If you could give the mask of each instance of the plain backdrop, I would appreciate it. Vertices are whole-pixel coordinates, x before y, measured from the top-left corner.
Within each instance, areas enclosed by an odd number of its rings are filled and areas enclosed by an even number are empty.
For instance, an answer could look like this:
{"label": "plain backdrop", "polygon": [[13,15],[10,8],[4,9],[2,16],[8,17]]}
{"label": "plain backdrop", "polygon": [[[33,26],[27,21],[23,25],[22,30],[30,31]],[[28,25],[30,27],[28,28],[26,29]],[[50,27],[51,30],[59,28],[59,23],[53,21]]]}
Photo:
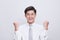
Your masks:
{"label": "plain backdrop", "polygon": [[48,36],[48,40],[60,40],[60,0],[0,0],[0,40],[14,40],[15,39],[14,32],[14,28],[13,23],[14,21],[18,21],[20,24],[21,25],[25,23],[26,23],[26,19],[24,15],[24,9],[29,6],[34,6],[37,10],[36,22],[40,24],[43,24],[44,21],[47,20],[49,21],[49,25]]}

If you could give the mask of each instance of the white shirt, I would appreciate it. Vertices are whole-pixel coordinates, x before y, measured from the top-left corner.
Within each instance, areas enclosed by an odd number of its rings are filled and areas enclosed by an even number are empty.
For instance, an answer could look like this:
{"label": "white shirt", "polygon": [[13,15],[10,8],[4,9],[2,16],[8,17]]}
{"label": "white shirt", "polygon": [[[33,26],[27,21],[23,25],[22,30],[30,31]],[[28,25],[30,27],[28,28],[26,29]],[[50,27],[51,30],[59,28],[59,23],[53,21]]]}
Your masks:
{"label": "white shirt", "polygon": [[[45,40],[45,37],[43,36],[46,36],[44,30],[43,26],[35,23],[33,23],[32,26],[32,31],[33,35],[31,36],[33,36],[33,40]],[[16,31],[17,40],[29,40],[28,36],[29,38],[29,24],[27,24],[29,23],[25,24],[21,26],[20,26],[18,31]]]}

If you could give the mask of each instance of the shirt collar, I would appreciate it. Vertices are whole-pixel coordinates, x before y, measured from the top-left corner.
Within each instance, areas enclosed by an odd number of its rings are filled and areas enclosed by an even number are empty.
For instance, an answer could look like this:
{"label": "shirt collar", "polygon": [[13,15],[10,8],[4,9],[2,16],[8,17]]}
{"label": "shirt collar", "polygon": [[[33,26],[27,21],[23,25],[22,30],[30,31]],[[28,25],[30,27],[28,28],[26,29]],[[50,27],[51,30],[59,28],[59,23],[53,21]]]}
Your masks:
{"label": "shirt collar", "polygon": [[31,24],[27,23],[28,27],[30,25],[33,25],[31,26],[35,25],[35,22]]}

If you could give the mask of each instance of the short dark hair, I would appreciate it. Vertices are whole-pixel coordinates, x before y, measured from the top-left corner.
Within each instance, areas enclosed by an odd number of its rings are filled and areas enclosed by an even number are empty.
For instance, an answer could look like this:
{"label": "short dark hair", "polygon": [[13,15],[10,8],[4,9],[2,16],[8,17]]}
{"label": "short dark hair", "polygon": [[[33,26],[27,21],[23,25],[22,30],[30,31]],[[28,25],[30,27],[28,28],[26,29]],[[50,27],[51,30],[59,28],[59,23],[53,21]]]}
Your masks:
{"label": "short dark hair", "polygon": [[27,11],[33,10],[35,13],[36,15],[36,9],[32,6],[30,6],[26,8],[24,12],[26,15]]}

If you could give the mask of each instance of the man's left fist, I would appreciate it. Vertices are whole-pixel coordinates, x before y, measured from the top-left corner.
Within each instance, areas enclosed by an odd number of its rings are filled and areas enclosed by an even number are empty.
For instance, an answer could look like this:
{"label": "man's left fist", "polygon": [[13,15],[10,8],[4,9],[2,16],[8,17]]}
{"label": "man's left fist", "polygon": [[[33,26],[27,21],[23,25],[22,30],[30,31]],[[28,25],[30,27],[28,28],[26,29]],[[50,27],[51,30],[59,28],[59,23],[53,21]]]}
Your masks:
{"label": "man's left fist", "polygon": [[48,21],[44,21],[44,23],[43,24],[45,29],[48,30],[49,21],[48,23]]}

